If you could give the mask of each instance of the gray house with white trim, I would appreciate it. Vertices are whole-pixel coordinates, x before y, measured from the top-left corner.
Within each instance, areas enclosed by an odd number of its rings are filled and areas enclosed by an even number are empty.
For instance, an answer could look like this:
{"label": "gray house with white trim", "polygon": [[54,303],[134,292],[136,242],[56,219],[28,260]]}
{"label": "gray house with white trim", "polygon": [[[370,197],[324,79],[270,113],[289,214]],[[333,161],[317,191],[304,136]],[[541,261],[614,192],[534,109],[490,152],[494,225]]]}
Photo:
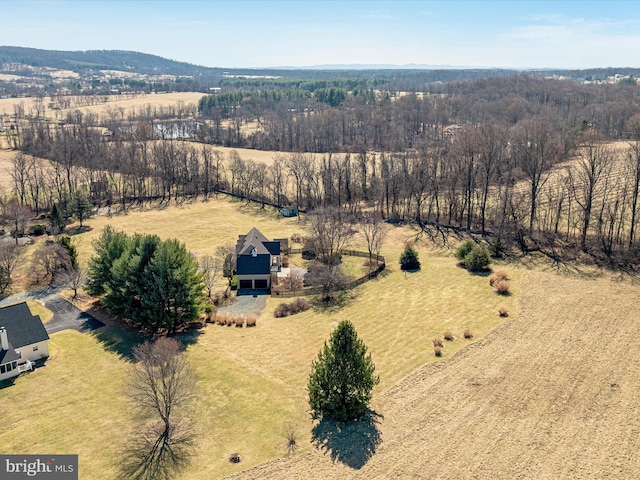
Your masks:
{"label": "gray house with white trim", "polygon": [[39,316],[32,314],[26,302],[0,308],[0,380],[8,379],[16,376],[25,371],[33,369],[34,363],[49,356],[49,350],[48,345],[49,337]]}

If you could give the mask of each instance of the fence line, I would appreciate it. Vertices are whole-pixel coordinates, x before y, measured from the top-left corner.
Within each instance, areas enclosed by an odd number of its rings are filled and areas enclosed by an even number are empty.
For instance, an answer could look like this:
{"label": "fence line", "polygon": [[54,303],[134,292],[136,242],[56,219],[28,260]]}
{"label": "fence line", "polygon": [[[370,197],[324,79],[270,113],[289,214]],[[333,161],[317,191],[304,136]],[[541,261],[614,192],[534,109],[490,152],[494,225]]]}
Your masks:
{"label": "fence line", "polygon": [[[376,259],[379,263],[378,267],[373,271],[349,283],[345,286],[344,290],[350,290],[378,276],[386,267],[385,258],[384,256],[372,254],[371,258]],[[297,290],[277,291],[272,290],[271,295],[273,297],[289,298],[301,296],[316,295],[323,293],[322,287],[308,287]],[[368,258],[370,256],[367,252],[363,252],[352,250],[341,250],[340,255],[362,257]],[[288,251],[289,254],[297,254],[302,253],[302,248],[290,248]]]}

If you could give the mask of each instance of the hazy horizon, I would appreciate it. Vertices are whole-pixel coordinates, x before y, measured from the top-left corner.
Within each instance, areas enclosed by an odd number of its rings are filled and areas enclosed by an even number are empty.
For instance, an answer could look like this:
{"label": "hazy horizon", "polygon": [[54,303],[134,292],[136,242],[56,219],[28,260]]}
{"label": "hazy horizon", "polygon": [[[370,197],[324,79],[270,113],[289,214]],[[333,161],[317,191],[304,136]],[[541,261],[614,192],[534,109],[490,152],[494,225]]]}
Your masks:
{"label": "hazy horizon", "polygon": [[199,65],[224,68],[313,67],[348,65],[373,65],[396,66],[424,65],[447,68],[567,69],[618,67],[640,67],[640,62],[633,54],[640,50],[640,2],[564,1],[343,1],[189,1],[181,2],[157,1],[39,1],[3,2],[4,25],[0,32],[0,44],[56,50],[132,50]]}

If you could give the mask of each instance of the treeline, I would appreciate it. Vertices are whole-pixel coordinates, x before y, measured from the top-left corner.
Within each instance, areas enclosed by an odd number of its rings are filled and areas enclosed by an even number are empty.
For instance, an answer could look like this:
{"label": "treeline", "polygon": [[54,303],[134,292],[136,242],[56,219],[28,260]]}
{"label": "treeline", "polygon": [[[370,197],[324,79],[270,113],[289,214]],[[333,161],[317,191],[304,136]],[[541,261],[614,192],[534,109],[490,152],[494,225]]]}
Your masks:
{"label": "treeline", "polygon": [[[357,153],[368,150],[400,152],[433,140],[443,140],[452,125],[461,126],[492,122],[513,126],[523,120],[536,116],[548,117],[565,137],[570,137],[580,130],[592,129],[611,139],[630,139],[629,119],[639,112],[638,89],[635,84],[580,84],[566,81],[542,79],[528,75],[515,76],[429,86],[428,94],[401,94],[394,96],[392,92],[377,92],[371,89],[320,89],[311,93],[302,89],[278,91],[248,91],[206,96],[199,103],[199,112],[211,122],[200,131],[199,141],[218,145],[284,151]],[[260,128],[246,129],[246,125],[257,124]]]}
{"label": "treeline", "polygon": [[[335,206],[354,212],[371,208],[391,221],[413,221],[439,229],[447,227],[497,236],[506,243],[514,242],[524,251],[541,248],[556,257],[562,251],[587,251],[608,262],[635,262],[640,176],[640,121],[633,85],[578,85],[523,76],[511,79],[495,79],[443,86],[441,93],[424,96],[377,97],[369,103],[364,95],[349,93],[338,107],[319,102],[312,96],[304,99],[310,111],[291,107],[295,101],[256,91],[236,99],[242,106],[232,109],[215,133],[215,123],[208,122],[196,133],[196,139],[212,140],[210,135],[220,135],[225,145],[269,147],[290,152],[277,154],[270,165],[243,158],[235,150],[226,156],[207,145],[174,141],[157,141],[152,119],[119,124],[118,115],[111,117],[113,135],[105,136],[81,114],[62,127],[43,122],[22,122],[12,140],[24,153],[53,160],[48,170],[26,155],[16,157],[12,171],[19,202],[30,204],[36,211],[74,197],[78,190],[95,203],[124,209],[151,200],[165,202],[206,198],[219,190],[274,205],[296,204],[305,210]],[[603,142],[623,138],[631,143],[617,151]],[[244,129],[245,122],[257,115],[262,128]],[[252,101],[259,98],[263,107],[244,117]]]}

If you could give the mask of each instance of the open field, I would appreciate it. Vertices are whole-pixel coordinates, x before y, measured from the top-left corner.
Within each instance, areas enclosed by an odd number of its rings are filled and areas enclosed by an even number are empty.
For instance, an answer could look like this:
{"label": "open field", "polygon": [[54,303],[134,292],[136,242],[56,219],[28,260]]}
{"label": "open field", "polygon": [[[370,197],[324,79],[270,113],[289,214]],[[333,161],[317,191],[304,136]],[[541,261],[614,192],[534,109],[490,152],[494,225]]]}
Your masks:
{"label": "open field", "polygon": [[[43,102],[46,107],[46,118],[53,119],[64,117],[67,111],[76,110],[102,115],[107,113],[108,109],[124,109],[125,115],[132,109],[139,110],[142,106],[151,105],[157,107],[164,106],[175,105],[179,102],[186,104],[193,103],[197,105],[198,101],[206,94],[199,92],[174,92],[170,93],[142,94],[133,98],[123,95],[124,96],[117,95],[109,96],[107,102],[93,105],[74,107],[68,109],[56,110],[47,107],[51,101],[51,97],[44,97]],[[25,113],[29,114],[30,110],[34,108],[34,97],[22,97],[20,98],[12,98],[0,99],[0,119],[3,117],[7,118],[13,117],[15,106],[23,104]]]}
{"label": "open field", "polygon": [[[423,271],[404,275],[396,264],[404,241],[417,233],[408,227],[394,227],[382,253],[387,256],[388,272],[352,291],[341,305],[325,308],[319,305],[304,313],[284,319],[272,318],[279,299],[269,299],[255,329],[243,329],[210,325],[198,333],[184,335],[188,356],[198,378],[198,399],[194,408],[198,438],[192,464],[180,478],[209,480],[233,473],[285,455],[286,428],[291,425],[297,432],[301,453],[309,449],[312,425],[308,416],[305,390],[310,364],[339,320],[350,319],[369,348],[382,381],[373,394],[376,399],[404,377],[434,360],[431,338],[452,329],[457,339],[445,344],[445,360],[474,341],[462,339],[463,329],[471,328],[479,339],[505,320],[495,314],[502,305],[517,317],[517,300],[525,269],[502,265],[511,275],[513,296],[499,297],[491,291],[486,277],[470,275],[457,266],[453,256],[418,245]],[[113,324],[91,334],[81,335],[74,332],[60,332],[52,336],[52,356],[44,369],[19,378],[14,386],[0,391],[3,406],[11,412],[10,431],[0,439],[0,451],[80,453],[80,466],[82,478],[114,478],[125,433],[135,427],[124,392],[130,347],[142,339]],[[84,261],[91,253],[90,242],[107,222],[120,230],[155,233],[164,238],[178,237],[196,254],[212,253],[217,245],[233,240],[255,225],[268,237],[281,237],[304,231],[296,219],[279,218],[275,212],[220,199],[120,216],[91,218],[87,223],[93,230],[73,237]],[[40,394],[25,410],[20,406],[35,388]],[[228,463],[228,456],[237,451],[242,457],[241,464]],[[11,437],[19,435],[23,438],[40,437],[34,443],[24,440],[16,444]]]}
{"label": "open field", "polygon": [[[381,416],[371,425],[356,425],[331,439],[331,451],[313,449],[295,458],[279,460],[242,473],[232,478],[289,479],[319,478],[333,479],[439,478],[443,479],[500,478],[527,478],[546,479],[637,478],[640,467],[640,434],[640,406],[637,401],[640,349],[637,339],[637,306],[638,286],[608,278],[587,278],[532,271],[527,274],[522,284],[519,316],[445,362],[424,366],[375,398],[372,408]],[[373,445],[370,438],[379,438],[380,443]]]}

